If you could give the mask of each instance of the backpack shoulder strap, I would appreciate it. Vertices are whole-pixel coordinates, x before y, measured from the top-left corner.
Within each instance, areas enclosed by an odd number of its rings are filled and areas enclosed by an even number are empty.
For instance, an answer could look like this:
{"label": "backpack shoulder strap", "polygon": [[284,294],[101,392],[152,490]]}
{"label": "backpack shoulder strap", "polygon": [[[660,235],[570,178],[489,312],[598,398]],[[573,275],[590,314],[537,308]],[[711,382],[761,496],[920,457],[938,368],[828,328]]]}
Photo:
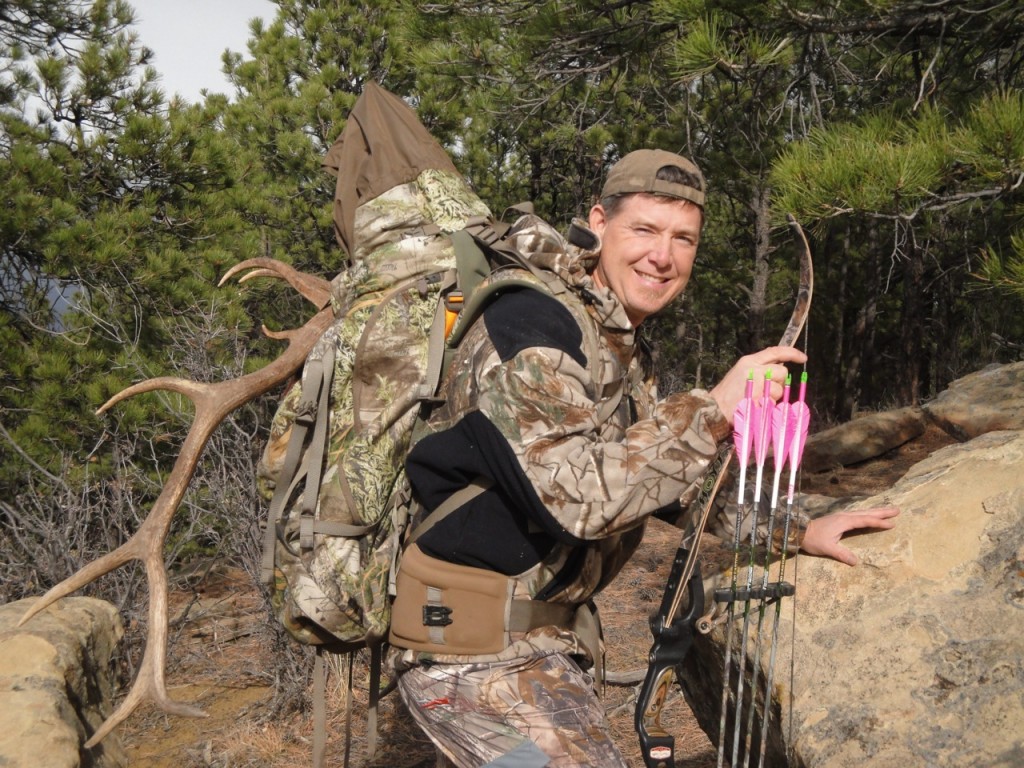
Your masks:
{"label": "backpack shoulder strap", "polygon": [[[598,418],[603,422],[615,412],[625,392],[625,383],[620,377],[610,384],[604,381],[604,369],[597,324],[587,311],[581,300],[555,273],[538,267],[505,240],[509,227],[503,223],[488,220],[473,222],[470,226],[451,235],[456,252],[460,305],[457,322],[446,327],[446,344],[438,351],[431,342],[429,355],[437,355],[437,377],[430,380],[435,394],[448,364],[450,354],[497,291],[513,286],[543,290],[561,301],[576,319],[584,338],[584,351],[595,387],[595,400],[599,402]],[[496,269],[495,262],[500,266],[515,267],[522,271],[507,270],[499,280],[485,281]],[[492,255],[486,253],[485,248],[491,251]]]}
{"label": "backpack shoulder strap", "polygon": [[[510,249],[496,247],[507,228],[499,222],[477,222],[450,235],[456,256],[456,266],[442,277],[441,297],[429,333],[426,373],[419,394],[420,399],[425,402],[435,401],[441,381],[450,364],[451,354],[464,335],[496,292],[512,285],[540,289],[545,285],[552,294],[566,289],[555,276],[551,275],[561,288],[551,285],[542,277],[543,271],[529,266],[527,260]],[[499,281],[488,281],[495,271],[495,261],[513,263],[528,270],[541,280],[542,285],[525,277],[505,277]]]}

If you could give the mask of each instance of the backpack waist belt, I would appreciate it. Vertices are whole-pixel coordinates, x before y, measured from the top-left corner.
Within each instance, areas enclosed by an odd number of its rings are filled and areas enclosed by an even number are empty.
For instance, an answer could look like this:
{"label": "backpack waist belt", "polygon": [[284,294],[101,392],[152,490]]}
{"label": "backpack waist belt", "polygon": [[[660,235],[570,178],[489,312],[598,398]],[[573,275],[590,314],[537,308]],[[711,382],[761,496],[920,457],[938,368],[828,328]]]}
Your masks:
{"label": "backpack waist belt", "polygon": [[577,632],[594,659],[599,659],[599,641],[596,618],[588,606],[571,606],[532,600],[512,600],[514,581],[501,574],[484,569],[450,563],[426,555],[413,543],[403,554],[397,577],[397,594],[392,610],[389,642],[397,647],[441,654],[470,655],[496,654],[508,647],[511,633],[521,632],[552,625]]}

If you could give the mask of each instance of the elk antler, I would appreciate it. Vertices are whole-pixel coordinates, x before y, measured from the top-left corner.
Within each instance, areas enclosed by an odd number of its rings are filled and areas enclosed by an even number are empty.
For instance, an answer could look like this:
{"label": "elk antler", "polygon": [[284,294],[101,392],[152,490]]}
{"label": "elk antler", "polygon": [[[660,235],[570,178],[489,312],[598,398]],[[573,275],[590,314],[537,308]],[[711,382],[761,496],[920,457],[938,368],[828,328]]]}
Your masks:
{"label": "elk antler", "polygon": [[84,745],[88,748],[96,745],[144,701],[149,700],[168,713],[196,717],[206,717],[202,710],[169,698],[165,685],[166,650],[168,633],[168,579],[163,557],[163,548],[172,518],[192,478],[206,444],[221,421],[235,409],[265,393],[285,380],[300,368],[317,338],[329,327],[334,315],[328,304],[330,289],[328,281],[301,273],[286,264],[265,258],[256,258],[239,263],[225,275],[219,286],[242,270],[253,269],[238,282],[259,276],[274,276],[285,280],[321,310],[300,328],[278,333],[263,329],[271,338],[288,340],[288,347],[280,356],[260,370],[231,380],[208,384],[171,377],[154,378],[130,386],[108,400],[96,413],[102,413],[123,400],[137,394],[158,390],[170,390],[189,397],[195,405],[195,418],[166,484],[147,517],[132,537],[116,549],[93,561],[51,589],[30,608],[20,621],[21,625],[54,602],[132,560],[144,563],[150,593],[147,643],[138,674],[127,696]]}

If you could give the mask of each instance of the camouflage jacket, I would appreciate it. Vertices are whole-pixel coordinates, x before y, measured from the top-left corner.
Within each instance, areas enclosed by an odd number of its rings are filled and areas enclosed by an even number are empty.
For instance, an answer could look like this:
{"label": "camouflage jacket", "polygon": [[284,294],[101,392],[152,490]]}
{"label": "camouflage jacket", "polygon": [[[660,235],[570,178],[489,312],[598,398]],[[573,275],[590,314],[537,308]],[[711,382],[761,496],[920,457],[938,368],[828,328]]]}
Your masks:
{"label": "camouflage jacket", "polygon": [[[714,399],[703,389],[658,398],[649,356],[613,292],[596,286],[590,275],[600,249],[595,235],[587,231],[597,247],[588,251],[569,244],[542,220],[527,216],[513,229],[513,244],[537,266],[552,271],[569,287],[568,297],[558,298],[530,289],[508,290],[492,302],[465,336],[442,389],[443,403],[429,416],[426,433],[411,450],[405,468],[422,516],[476,478],[484,477],[494,485],[438,523],[417,541],[424,553],[441,560],[496,571],[512,578],[514,599],[534,598],[580,606],[591,599],[614,578],[641,543],[649,516],[679,506],[686,510],[699,491],[700,480],[731,428]],[[553,649],[589,659],[589,653],[575,633],[555,627],[545,627],[514,636],[508,649],[491,657],[428,656],[438,662],[507,660]],[[710,531],[732,540],[735,518],[721,503],[708,525]],[[586,359],[585,323],[596,329],[601,359],[597,366]],[[398,666],[420,662],[429,655],[406,650],[398,653]],[[610,416],[603,400],[619,390],[623,396]]]}

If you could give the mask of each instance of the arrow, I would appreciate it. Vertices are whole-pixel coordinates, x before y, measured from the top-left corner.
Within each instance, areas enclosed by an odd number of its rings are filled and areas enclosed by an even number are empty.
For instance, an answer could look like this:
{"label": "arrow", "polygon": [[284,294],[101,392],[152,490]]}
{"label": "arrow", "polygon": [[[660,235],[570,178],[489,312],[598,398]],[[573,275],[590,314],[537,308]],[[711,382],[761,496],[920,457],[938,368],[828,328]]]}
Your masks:
{"label": "arrow", "polygon": [[[782,582],[784,578],[797,476],[806,442],[810,420],[810,411],[806,404],[807,373],[803,372],[801,376],[798,400],[790,406],[791,417],[786,426],[786,455],[783,460],[788,461],[790,469],[783,529],[778,581]],[[769,704],[773,681],[777,647],[778,629],[781,613],[781,600],[777,604],[772,628],[771,649],[765,686],[766,692],[761,731],[759,765],[763,765],[764,761],[771,708]]]}

